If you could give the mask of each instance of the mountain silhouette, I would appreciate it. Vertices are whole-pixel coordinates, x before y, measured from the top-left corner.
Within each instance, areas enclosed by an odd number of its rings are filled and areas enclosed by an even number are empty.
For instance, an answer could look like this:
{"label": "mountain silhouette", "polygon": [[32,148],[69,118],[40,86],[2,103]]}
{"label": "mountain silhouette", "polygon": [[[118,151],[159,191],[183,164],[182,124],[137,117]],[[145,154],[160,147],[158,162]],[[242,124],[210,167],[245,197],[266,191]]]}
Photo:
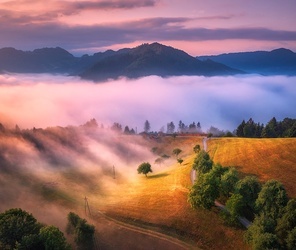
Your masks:
{"label": "mountain silhouette", "polygon": [[135,48],[126,50],[122,53],[112,55],[101,60],[83,73],[81,75],[82,78],[98,81],[110,78],[117,78],[123,76],[130,78],[135,78],[152,75],[156,75],[164,77],[186,75],[202,75],[206,76],[223,75],[229,75],[238,74],[244,72],[225,66],[225,65],[208,60],[204,62],[197,60],[183,51],[157,43],[153,43],[151,44],[143,44]]}
{"label": "mountain silhouette", "polygon": [[216,56],[201,56],[196,58],[191,56],[184,51],[157,43],[143,44],[134,48],[124,48],[117,51],[109,50],[91,55],[84,55],[80,57],[76,57],[61,47],[36,49],[32,51],[24,51],[13,48],[4,48],[0,49],[0,73],[47,73],[72,75],[95,81],[103,81],[107,79],[116,79],[120,77],[137,78],[151,75],[155,75],[163,77],[187,75],[218,76],[216,75],[230,75],[248,73],[253,73],[267,75],[296,75],[296,54],[290,50],[286,49],[277,49],[269,52],[265,51],[247,52],[224,54]]}
{"label": "mountain silhouette", "polygon": [[196,58],[199,60],[206,60],[210,59],[216,62],[222,63],[230,67],[234,67],[238,69],[242,70],[248,73],[253,73],[265,75],[296,75],[296,53],[290,50],[284,48],[280,48],[270,51],[271,52],[266,51],[244,52],[236,53],[222,54],[214,56],[200,56]]}

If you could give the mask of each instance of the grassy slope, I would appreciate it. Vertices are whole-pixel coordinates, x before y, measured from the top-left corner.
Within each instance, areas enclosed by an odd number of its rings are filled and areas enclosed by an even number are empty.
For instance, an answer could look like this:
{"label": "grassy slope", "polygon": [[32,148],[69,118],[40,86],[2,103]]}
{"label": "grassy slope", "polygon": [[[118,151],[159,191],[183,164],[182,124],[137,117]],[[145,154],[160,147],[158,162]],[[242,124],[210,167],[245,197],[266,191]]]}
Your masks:
{"label": "grassy slope", "polygon": [[239,171],[243,173],[256,175],[261,181],[266,181],[270,179],[276,179],[282,182],[287,190],[289,196],[296,197],[296,187],[295,183],[296,177],[296,138],[259,139],[227,138],[220,138],[218,139],[212,139],[208,141],[208,149],[211,156],[214,160],[214,162],[218,162],[225,166],[236,166]]}
{"label": "grassy slope", "polygon": [[189,176],[194,156],[192,149],[197,142],[201,144],[201,138],[178,138],[175,140],[169,139],[165,142],[166,150],[170,150],[177,146],[184,151],[183,154],[184,161],[182,166],[176,163],[165,171],[153,174],[148,179],[144,176],[139,176],[138,181],[124,186],[120,185],[107,204],[106,210],[109,214],[130,219],[139,221],[143,224],[148,224],[156,226],[169,233],[176,233],[190,239],[196,245],[204,249],[247,249],[247,247],[243,242],[242,230],[235,229],[224,226],[222,219],[219,216],[217,210],[210,211],[202,210],[203,209],[193,211],[187,201],[187,195],[191,185]]}

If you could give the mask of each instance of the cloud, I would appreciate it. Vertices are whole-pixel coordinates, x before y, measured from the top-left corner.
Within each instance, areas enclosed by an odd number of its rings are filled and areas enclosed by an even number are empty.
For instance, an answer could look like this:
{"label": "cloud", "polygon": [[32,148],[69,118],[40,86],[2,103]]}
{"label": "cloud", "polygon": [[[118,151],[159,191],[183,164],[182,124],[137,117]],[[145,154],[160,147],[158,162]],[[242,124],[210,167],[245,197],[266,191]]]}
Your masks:
{"label": "cloud", "polygon": [[42,75],[12,75],[0,77],[0,118],[10,121],[11,126],[17,124],[23,127],[37,127],[77,125],[82,124],[91,118],[96,118],[99,123],[103,123],[107,126],[111,126],[115,121],[133,128],[137,127],[138,131],[142,131],[144,122],[147,118],[151,122],[152,129],[157,131],[172,120],[176,125],[180,119],[185,123],[200,122],[204,131],[212,125],[224,129],[233,130],[244,119],[252,118],[256,121],[265,123],[275,115],[279,120],[288,117],[295,118],[296,88],[294,84],[295,77],[274,76],[270,77],[251,76],[245,77],[174,77],[165,79],[153,76],[135,80],[122,79],[99,84],[89,82],[73,77]]}
{"label": "cloud", "polygon": [[[69,50],[89,49],[96,48],[96,49],[114,45],[132,43],[138,41],[204,41],[213,40],[220,41],[229,39],[240,40],[269,41],[296,41],[296,31],[273,30],[264,28],[233,28],[225,29],[219,28],[215,29],[203,28],[190,28],[186,27],[186,23],[195,19],[182,17],[176,18],[149,18],[119,23],[112,23],[93,25],[81,25],[71,26],[55,22],[30,22],[27,16],[15,18],[10,22],[4,14],[0,23],[0,30],[2,37],[0,43],[0,47],[21,47],[27,49],[33,49],[43,47],[54,47],[59,46]],[[48,18],[51,14],[47,14],[48,16],[33,17],[42,20]]]}
{"label": "cloud", "polygon": [[114,10],[118,9],[125,10],[146,7],[153,7],[157,4],[155,0],[130,0],[124,1],[120,0],[106,1],[55,1],[51,0],[47,1],[46,5],[41,2],[29,0],[24,0],[22,1],[7,1],[3,3],[0,3],[0,13],[2,17],[6,19],[7,23],[18,21],[29,22],[36,22],[53,21],[57,18],[61,16],[67,16],[76,15],[84,11],[99,11]]}

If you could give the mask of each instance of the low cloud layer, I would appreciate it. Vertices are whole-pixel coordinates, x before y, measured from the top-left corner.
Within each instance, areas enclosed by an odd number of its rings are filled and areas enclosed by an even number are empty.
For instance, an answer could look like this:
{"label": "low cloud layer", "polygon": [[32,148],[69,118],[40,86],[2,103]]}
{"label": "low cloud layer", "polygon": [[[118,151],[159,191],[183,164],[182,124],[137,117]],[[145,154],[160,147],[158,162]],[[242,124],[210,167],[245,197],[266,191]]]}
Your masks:
{"label": "low cloud layer", "polygon": [[270,77],[253,76],[233,77],[174,77],[165,79],[153,76],[135,80],[120,79],[120,80],[97,84],[73,77],[45,75],[1,75],[0,80],[0,121],[9,127],[17,124],[22,128],[76,125],[80,125],[93,118],[106,126],[111,126],[115,121],[133,128],[137,128],[138,133],[143,130],[145,120],[149,120],[152,130],[158,131],[163,126],[172,121],[177,125],[180,119],[186,124],[199,121],[204,132],[211,126],[231,130],[235,129],[242,120],[252,118],[257,122],[267,123],[273,116],[280,120],[286,117],[296,118],[296,94],[295,77],[274,76]]}

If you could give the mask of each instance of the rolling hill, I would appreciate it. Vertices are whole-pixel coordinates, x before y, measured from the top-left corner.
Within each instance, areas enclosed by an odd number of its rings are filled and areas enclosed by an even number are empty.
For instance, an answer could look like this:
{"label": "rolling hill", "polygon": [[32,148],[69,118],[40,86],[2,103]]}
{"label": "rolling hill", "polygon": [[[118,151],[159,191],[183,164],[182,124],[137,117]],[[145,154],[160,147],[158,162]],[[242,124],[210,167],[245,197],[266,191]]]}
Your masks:
{"label": "rolling hill", "polygon": [[284,185],[290,197],[296,197],[296,188],[295,184],[296,176],[296,138],[272,138],[274,139],[267,138],[261,139],[239,138],[218,138],[208,140],[208,146],[209,153],[215,162],[219,162],[224,166],[234,166],[243,174],[254,175],[258,177],[260,181],[264,182],[271,179],[275,179],[281,181]]}
{"label": "rolling hill", "polygon": [[[4,130],[0,133],[0,182],[1,186],[0,197],[3,202],[0,205],[0,210],[17,206],[34,213],[45,222],[49,221],[64,228],[66,215],[69,210],[79,211],[83,214],[83,198],[87,196],[92,211],[99,211],[111,217],[139,227],[163,233],[184,241],[191,245],[206,249],[250,249],[243,241],[243,230],[226,226],[219,214],[219,210],[214,208],[210,211],[201,209],[193,210],[187,201],[187,196],[191,186],[190,173],[195,156],[192,148],[197,144],[202,145],[202,137],[192,136],[168,136],[158,139],[151,139],[140,136],[117,135],[96,127],[82,126],[78,127],[60,127],[43,129],[23,130],[16,129]],[[291,198],[296,196],[295,182],[296,176],[295,162],[296,138],[262,139],[228,138],[213,138],[208,141],[208,149],[215,162],[219,162],[225,166],[235,166],[242,175],[255,175],[263,182],[272,178],[281,181],[286,188]],[[143,161],[151,161],[153,173],[146,176],[136,174],[136,167]],[[179,148],[183,151],[179,156],[185,161],[180,165],[172,154],[173,148]],[[171,155],[170,159],[166,160],[161,164],[152,163],[162,154]],[[96,222],[100,232],[109,230],[106,225],[101,226],[99,218]],[[116,178],[113,177],[112,168],[113,163],[116,167]],[[156,154],[152,154],[151,149],[157,147]]]}

